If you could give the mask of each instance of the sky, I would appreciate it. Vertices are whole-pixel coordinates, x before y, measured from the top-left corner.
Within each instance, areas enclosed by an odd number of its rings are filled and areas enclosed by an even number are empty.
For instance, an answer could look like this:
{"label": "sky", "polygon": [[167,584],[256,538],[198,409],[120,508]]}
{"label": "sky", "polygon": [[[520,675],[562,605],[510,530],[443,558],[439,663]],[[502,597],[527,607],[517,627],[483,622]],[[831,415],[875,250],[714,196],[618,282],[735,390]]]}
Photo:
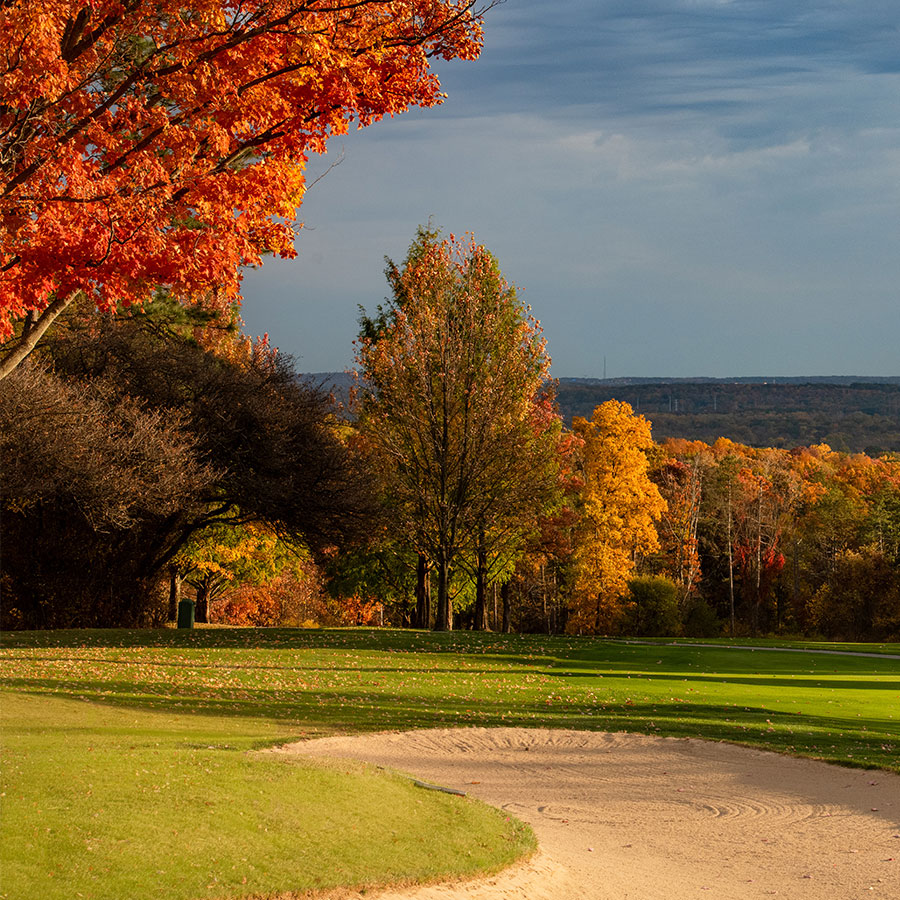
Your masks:
{"label": "sky", "polygon": [[419,224],[431,222],[448,233],[470,232],[490,250],[543,327],[555,377],[603,377],[661,377],[900,375],[900,10],[894,0],[508,0],[486,13],[484,50],[479,60],[443,63],[436,69],[448,97],[440,107],[416,110],[331,140],[327,156],[311,158],[299,236],[295,261],[270,260],[245,275],[243,316],[248,334],[265,334],[305,372],[341,371],[352,366],[359,304],[371,312],[387,295],[384,257],[402,260]]}

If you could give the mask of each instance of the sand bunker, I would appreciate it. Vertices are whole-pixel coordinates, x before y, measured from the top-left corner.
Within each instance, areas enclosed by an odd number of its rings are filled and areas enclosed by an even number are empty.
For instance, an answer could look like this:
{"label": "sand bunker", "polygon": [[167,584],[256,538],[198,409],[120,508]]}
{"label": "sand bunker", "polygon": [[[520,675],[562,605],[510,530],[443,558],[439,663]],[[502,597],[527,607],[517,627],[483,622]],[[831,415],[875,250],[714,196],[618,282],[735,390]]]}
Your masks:
{"label": "sand bunker", "polygon": [[389,900],[674,900],[703,897],[733,900],[778,896],[792,900],[853,900],[865,897],[900,900],[900,777],[880,771],[855,770],[717,743],[636,735],[547,730],[466,728],[331,738],[289,745],[282,752],[321,757],[350,757],[406,772],[423,780],[464,791],[529,822],[538,837],[541,852],[532,860],[489,879],[400,891],[366,892],[365,897]]}

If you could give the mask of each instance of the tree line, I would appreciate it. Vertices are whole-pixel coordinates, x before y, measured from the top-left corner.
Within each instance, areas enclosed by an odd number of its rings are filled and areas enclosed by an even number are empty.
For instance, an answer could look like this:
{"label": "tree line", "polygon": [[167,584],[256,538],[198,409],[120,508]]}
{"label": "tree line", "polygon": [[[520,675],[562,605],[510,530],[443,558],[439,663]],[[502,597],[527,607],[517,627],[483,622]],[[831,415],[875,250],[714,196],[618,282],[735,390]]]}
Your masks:
{"label": "tree line", "polygon": [[340,414],[332,398],[298,378],[289,358],[239,334],[235,311],[206,313],[161,292],[147,308],[106,316],[81,303],[64,314],[38,352],[5,380],[1,396],[4,627],[160,625],[173,619],[181,596],[195,601],[198,620],[254,624],[391,624],[400,626],[641,635],[795,634],[883,640],[900,634],[900,458],[836,452],[825,445],[785,449],[751,447],[729,441],[652,440],[649,422],[624,402],[609,400],[566,429],[557,406],[541,329],[484,246],[423,227],[401,263],[387,262],[391,298],[360,320],[352,421]]}
{"label": "tree line", "polygon": [[595,407],[612,398],[626,402],[651,421],[655,439],[683,438],[711,443],[723,435],[746,445],[788,448],[824,443],[847,453],[863,452],[874,456],[900,451],[900,386],[886,378],[884,383],[737,383],[718,381],[685,381],[626,383],[593,381],[586,379],[559,379],[558,401],[567,421],[576,415],[588,416]]}
{"label": "tree line", "polygon": [[[35,627],[160,624],[172,611],[153,605],[162,574],[188,573],[197,584],[198,598],[205,603],[217,566],[227,579],[228,546],[234,563],[250,568],[253,556],[268,556],[262,568],[275,566],[273,554],[302,539],[303,554],[350,539],[367,521],[368,476],[332,426],[329,397],[298,382],[289,359],[240,336],[231,323],[217,323],[161,295],[144,310],[126,311],[116,317],[99,315],[88,305],[73,307],[39,351],[4,380],[0,398],[0,447],[2,451],[3,625]],[[265,553],[266,537],[281,541]]]}

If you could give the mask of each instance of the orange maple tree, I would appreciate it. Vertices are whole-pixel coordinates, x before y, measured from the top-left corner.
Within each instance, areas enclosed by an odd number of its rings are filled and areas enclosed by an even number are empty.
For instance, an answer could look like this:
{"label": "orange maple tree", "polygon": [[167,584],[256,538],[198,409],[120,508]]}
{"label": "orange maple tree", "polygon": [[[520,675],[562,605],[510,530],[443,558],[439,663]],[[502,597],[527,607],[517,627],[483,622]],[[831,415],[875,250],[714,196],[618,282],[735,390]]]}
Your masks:
{"label": "orange maple tree", "polygon": [[85,295],[104,310],[145,301],[155,286],[165,285],[185,300],[227,303],[237,297],[241,266],[258,264],[264,252],[293,257],[294,221],[304,190],[304,166],[308,153],[324,153],[328,138],[414,106],[433,106],[444,97],[429,62],[432,57],[473,59],[480,53],[482,12],[469,0],[135,0],[5,0],[0,8],[0,339],[9,342],[0,377],[24,358],[52,321],[76,296]]}

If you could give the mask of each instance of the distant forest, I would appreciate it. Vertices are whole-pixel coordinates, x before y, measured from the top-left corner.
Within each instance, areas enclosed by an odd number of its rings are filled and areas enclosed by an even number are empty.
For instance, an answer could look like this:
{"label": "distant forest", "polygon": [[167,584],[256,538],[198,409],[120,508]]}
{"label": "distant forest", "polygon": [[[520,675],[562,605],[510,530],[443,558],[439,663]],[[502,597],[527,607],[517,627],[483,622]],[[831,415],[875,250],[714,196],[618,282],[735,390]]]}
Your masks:
{"label": "distant forest", "polygon": [[[618,379],[560,378],[557,383],[557,399],[567,427],[575,415],[589,418],[596,407],[612,399],[626,402],[651,422],[654,441],[661,442],[668,438],[698,440],[711,444],[721,437],[749,446],[787,449],[824,443],[839,452],[863,452],[871,456],[900,451],[900,376],[876,378],[850,376],[762,379]],[[346,404],[352,379],[345,373],[320,373],[303,376],[307,381],[333,391],[338,400]]]}
{"label": "distant forest", "polygon": [[745,380],[609,380],[565,378],[558,381],[558,403],[568,425],[574,416],[590,417],[595,407],[611,399],[627,402],[651,422],[654,441],[678,438],[714,443],[720,436],[748,446],[787,448],[824,443],[841,452],[862,452],[872,455],[900,451],[900,377],[879,379],[782,379],[762,383]]}

